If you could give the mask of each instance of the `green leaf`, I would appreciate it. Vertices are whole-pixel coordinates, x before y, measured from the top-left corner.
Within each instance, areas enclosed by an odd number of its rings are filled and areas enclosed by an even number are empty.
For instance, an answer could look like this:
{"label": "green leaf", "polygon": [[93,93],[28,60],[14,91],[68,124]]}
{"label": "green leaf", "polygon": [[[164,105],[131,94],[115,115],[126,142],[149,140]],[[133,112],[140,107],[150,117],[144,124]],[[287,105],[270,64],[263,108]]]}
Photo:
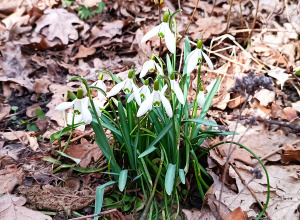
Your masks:
{"label": "green leaf", "polygon": [[187,122],[193,122],[206,125],[209,126],[215,126],[213,127],[219,126],[214,122],[209,120],[198,118],[194,119],[183,120],[181,124],[183,124]]}
{"label": "green leaf", "polygon": [[78,16],[82,19],[92,18],[93,16],[92,10],[88,7],[86,6],[82,6],[77,10],[78,12]]}
{"label": "green leaf", "polygon": [[13,116],[9,119],[14,120],[18,119],[17,118],[16,116]]}
{"label": "green leaf", "polygon": [[39,131],[39,129],[34,121],[33,123],[29,124],[26,126],[27,130],[37,132]]}
{"label": "green leaf", "polygon": [[169,195],[171,195],[173,188],[174,184],[175,176],[176,165],[174,164],[169,163],[165,179],[165,185],[166,193]]}
{"label": "green leaf", "polygon": [[[103,201],[105,187],[112,185],[116,183],[116,181],[110,181],[106,183],[97,187],[96,189],[95,206],[95,214],[99,214],[101,212]],[[95,217],[94,216],[94,220],[98,220],[99,216]]]}
{"label": "green leaf", "polygon": [[97,3],[98,7],[97,9],[92,12],[94,13],[102,13],[104,10],[105,6],[106,6],[104,2],[99,2]]}
{"label": "green leaf", "polygon": [[[68,126],[62,129],[62,130],[52,134],[50,137],[50,141],[53,142],[57,139],[61,137],[67,133],[71,131],[72,127],[71,125],[69,126]],[[84,122],[80,122],[82,123],[74,124],[73,126],[74,130],[77,126],[78,127],[85,124]]]}
{"label": "green leaf", "polygon": [[167,53],[166,59],[167,63],[168,76],[170,77],[170,75],[173,71],[173,69],[170,57]]}
{"label": "green leaf", "polygon": [[36,109],[35,112],[36,116],[41,119],[44,120],[46,120],[45,113],[40,109]]}
{"label": "green leaf", "polygon": [[126,213],[128,210],[130,210],[131,206],[129,205],[125,205],[123,209]]}
{"label": "green leaf", "polygon": [[149,146],[148,149],[141,154],[140,153],[139,158],[141,158],[147,155],[152,152],[156,149],[154,146],[156,144],[164,137],[166,133],[168,133],[172,126],[172,122],[170,122],[159,134]]}
{"label": "green leaf", "polygon": [[183,169],[179,169],[179,176],[182,183],[185,184],[185,177],[184,170]]}
{"label": "green leaf", "polygon": [[17,106],[11,106],[11,110],[15,112],[17,111],[19,107]]}
{"label": "green leaf", "polygon": [[60,151],[54,151],[57,153],[62,156],[70,159],[74,161],[75,162],[77,163],[75,164],[79,164],[81,160],[77,158],[72,157],[68,155],[67,154]]}
{"label": "green leaf", "polygon": [[120,172],[119,179],[119,184],[118,182],[119,189],[122,193],[124,189],[127,181],[128,170],[123,170]]}

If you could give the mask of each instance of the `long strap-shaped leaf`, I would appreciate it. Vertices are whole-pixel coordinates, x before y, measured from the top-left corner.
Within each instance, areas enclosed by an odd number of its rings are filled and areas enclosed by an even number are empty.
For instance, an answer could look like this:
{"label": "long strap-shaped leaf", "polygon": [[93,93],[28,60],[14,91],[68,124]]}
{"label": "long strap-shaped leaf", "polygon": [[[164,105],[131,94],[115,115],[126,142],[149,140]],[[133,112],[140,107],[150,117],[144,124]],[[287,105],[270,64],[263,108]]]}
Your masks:
{"label": "long strap-shaped leaf", "polygon": [[145,151],[141,154],[140,154],[139,158],[141,158],[147,155],[152,152],[157,148],[153,146],[158,143],[165,135],[170,130],[172,126],[172,122],[170,122],[159,134],[149,146],[146,151]]}

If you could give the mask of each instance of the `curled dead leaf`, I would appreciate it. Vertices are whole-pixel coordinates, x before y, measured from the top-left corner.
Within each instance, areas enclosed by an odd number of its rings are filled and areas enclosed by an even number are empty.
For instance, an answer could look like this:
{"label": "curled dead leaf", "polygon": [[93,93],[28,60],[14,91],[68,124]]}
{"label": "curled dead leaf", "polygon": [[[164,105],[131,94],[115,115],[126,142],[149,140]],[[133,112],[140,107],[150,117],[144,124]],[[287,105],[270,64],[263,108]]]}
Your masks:
{"label": "curled dead leaf", "polygon": [[7,104],[5,105],[2,103],[0,103],[0,122],[8,115],[11,109],[11,106]]}
{"label": "curled dead leaf", "polygon": [[45,76],[40,79],[36,79],[34,85],[34,89],[35,93],[40,94],[50,93],[49,92],[48,87],[51,83],[51,81]]}
{"label": "curled dead leaf", "polygon": [[17,166],[17,165],[13,164],[13,165],[4,166],[6,167],[2,170],[0,170],[0,194],[9,193],[11,193],[15,187],[15,186],[20,185],[22,184],[23,176],[24,174],[22,169],[18,169]]}
{"label": "curled dead leaf", "polygon": [[286,117],[288,121],[292,121],[297,118],[298,118],[297,112],[291,107],[287,107],[283,109],[284,114]]}
{"label": "curled dead leaf", "polygon": [[31,118],[36,117],[35,111],[36,109],[40,109],[42,108],[38,105],[31,105],[33,106],[29,106],[26,111],[26,115]]}

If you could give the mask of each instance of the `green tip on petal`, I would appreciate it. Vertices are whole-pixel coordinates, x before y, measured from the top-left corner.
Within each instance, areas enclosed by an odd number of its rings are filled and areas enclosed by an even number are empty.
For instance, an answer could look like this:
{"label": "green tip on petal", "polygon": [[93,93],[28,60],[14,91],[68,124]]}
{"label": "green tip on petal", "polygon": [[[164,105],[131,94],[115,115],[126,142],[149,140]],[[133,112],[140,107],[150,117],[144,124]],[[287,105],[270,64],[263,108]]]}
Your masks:
{"label": "green tip on petal", "polygon": [[83,89],[80,87],[77,92],[77,99],[82,99],[83,97]]}
{"label": "green tip on petal", "polygon": [[128,78],[131,78],[129,79],[133,78],[134,72],[136,72],[132,69],[131,69],[128,74]]}
{"label": "green tip on petal", "polygon": [[171,80],[175,80],[175,73],[171,73],[170,78]]}
{"label": "green tip on petal", "polygon": [[151,60],[155,60],[155,55],[152,55]]}
{"label": "green tip on petal", "polygon": [[202,37],[199,41],[198,39],[197,45],[197,49],[201,49],[202,47]]}
{"label": "green tip on petal", "polygon": [[102,72],[99,76],[99,80],[102,80],[103,78],[103,74]]}
{"label": "green tip on petal", "polygon": [[200,91],[204,91],[204,89],[202,85],[200,88]]}
{"label": "green tip on petal", "polygon": [[145,86],[149,85],[149,79],[146,79],[144,83],[144,85],[147,85]]}
{"label": "green tip on petal", "polygon": [[164,14],[163,18],[163,22],[167,23],[169,18],[169,13],[167,10]]}
{"label": "green tip on petal", "polygon": [[159,81],[157,79],[154,83],[154,90],[157,91],[159,90]]}

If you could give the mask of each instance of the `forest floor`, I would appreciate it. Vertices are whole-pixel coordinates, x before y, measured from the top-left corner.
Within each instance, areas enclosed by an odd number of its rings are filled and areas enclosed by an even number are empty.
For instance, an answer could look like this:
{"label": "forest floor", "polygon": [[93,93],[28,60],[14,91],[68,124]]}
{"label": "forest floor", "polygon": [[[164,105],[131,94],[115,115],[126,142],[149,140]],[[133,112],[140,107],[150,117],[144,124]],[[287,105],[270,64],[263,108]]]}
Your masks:
{"label": "forest floor", "polygon": [[[93,131],[89,125],[82,129],[75,129],[66,154],[81,160],[78,166],[64,158],[62,167],[51,163],[59,156],[50,149],[50,136],[65,127],[65,117],[54,108],[66,99],[68,92],[76,92],[81,82],[67,81],[71,76],[79,76],[91,83],[97,80],[97,70],[107,69],[124,80],[133,65],[139,74],[145,61],[159,52],[160,38],[153,38],[145,43],[140,43],[143,36],[158,23],[158,9],[153,1],[145,0],[102,1],[106,4],[102,13],[95,13],[86,19],[80,19],[78,12],[88,15],[98,8],[96,0],[58,1],[52,0],[15,0],[0,2],[0,43],[0,78],[0,219],[68,219],[94,214],[95,187],[108,182],[108,174],[90,171],[103,169],[108,165],[99,147],[93,140]],[[250,0],[232,1],[232,8],[227,0],[204,1],[190,0],[165,0],[162,11],[168,8],[172,11],[183,9],[176,16],[179,34],[183,33],[191,19],[191,24],[185,35],[191,40],[203,38],[203,43],[214,66],[214,70],[209,69],[206,63],[202,64],[201,74],[205,91],[209,92],[218,77],[222,77],[220,88],[213,100],[206,118],[216,122],[228,131],[235,131],[243,136],[236,136],[234,140],[246,146],[262,160],[269,174],[271,191],[269,204],[264,219],[278,219],[297,220],[300,215],[300,118],[300,76],[296,74],[300,65],[300,4],[296,1]],[[229,144],[214,149],[201,161],[215,182],[206,193],[203,205],[193,174],[186,176],[188,195],[182,203],[182,219],[215,219],[216,209],[220,209],[227,217],[222,219],[254,219],[261,210],[260,203],[264,206],[267,196],[266,176],[262,170],[263,177],[255,180],[251,174],[258,161],[246,150],[237,148],[231,156],[229,170],[225,177],[225,185],[222,192],[222,206],[218,202]],[[227,91],[235,84],[235,78],[245,76],[252,69],[256,75],[266,75],[274,80],[274,91],[263,89],[254,95],[243,110],[241,123],[235,128],[241,105],[246,100],[239,94],[232,94]],[[111,219],[130,219],[134,216],[132,212],[132,202],[128,201],[107,217]],[[191,103],[195,100],[197,72],[193,70],[187,103]],[[182,67],[184,39],[177,46],[178,68]],[[202,147],[207,148],[223,141],[223,137],[203,142]],[[245,118],[257,117],[259,123],[251,128],[245,124]],[[112,89],[113,83],[108,74],[103,76],[108,90]],[[162,58],[166,56],[165,44],[163,40]],[[67,135],[61,139],[64,144],[69,139]],[[53,147],[57,149],[58,143],[54,142]],[[86,12],[81,6],[89,7]],[[70,6],[65,2],[74,2]]]}

